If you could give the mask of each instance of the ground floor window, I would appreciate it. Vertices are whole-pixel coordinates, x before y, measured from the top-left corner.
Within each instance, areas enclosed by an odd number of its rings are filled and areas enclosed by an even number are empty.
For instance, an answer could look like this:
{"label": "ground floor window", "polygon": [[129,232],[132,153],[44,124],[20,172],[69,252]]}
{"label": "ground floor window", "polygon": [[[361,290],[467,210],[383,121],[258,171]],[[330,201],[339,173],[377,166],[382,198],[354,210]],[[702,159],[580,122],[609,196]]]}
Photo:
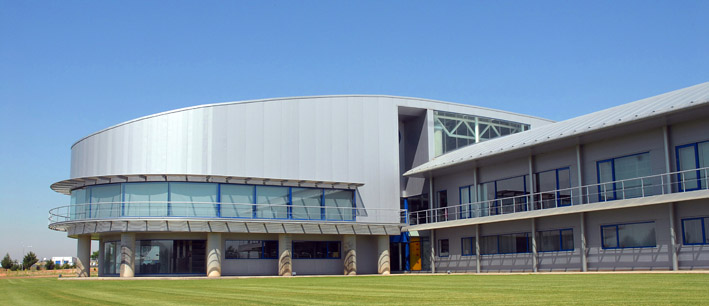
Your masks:
{"label": "ground floor window", "polygon": [[202,274],[206,273],[206,240],[141,240],[136,242],[136,274]]}
{"label": "ground floor window", "polygon": [[574,251],[573,234],[573,229],[559,229],[561,230],[556,230],[538,231],[536,235],[537,244],[540,252],[561,251]]}
{"label": "ground floor window", "polygon": [[531,249],[530,240],[530,233],[517,233],[513,234],[507,234],[487,236],[481,237],[481,254],[485,255],[496,254],[525,253],[529,253]]}
{"label": "ground floor window", "polygon": [[461,239],[461,245],[462,255],[465,256],[470,256],[475,255],[475,238],[473,237],[466,237]]}
{"label": "ground floor window", "polygon": [[694,245],[709,244],[709,217],[701,217],[699,218],[690,218],[682,220],[683,238],[683,244],[688,245]]}
{"label": "ground floor window", "polygon": [[225,259],[278,259],[278,241],[264,240],[228,240],[225,244]]}
{"label": "ground floor window", "polygon": [[103,274],[118,274],[120,271],[120,243],[121,242],[117,241],[104,242],[103,272]]}
{"label": "ground floor window", "polygon": [[613,225],[606,225],[601,227],[602,241],[602,247],[605,249],[642,247],[655,247],[656,245],[655,222],[644,222],[642,223],[623,224]]}
{"label": "ground floor window", "polygon": [[293,259],[339,259],[341,252],[341,241],[294,241],[292,246],[293,250]]}
{"label": "ground floor window", "polygon": [[439,239],[438,242],[439,246],[438,251],[439,249],[439,256],[442,257],[448,257],[449,255],[449,240],[447,239]]}

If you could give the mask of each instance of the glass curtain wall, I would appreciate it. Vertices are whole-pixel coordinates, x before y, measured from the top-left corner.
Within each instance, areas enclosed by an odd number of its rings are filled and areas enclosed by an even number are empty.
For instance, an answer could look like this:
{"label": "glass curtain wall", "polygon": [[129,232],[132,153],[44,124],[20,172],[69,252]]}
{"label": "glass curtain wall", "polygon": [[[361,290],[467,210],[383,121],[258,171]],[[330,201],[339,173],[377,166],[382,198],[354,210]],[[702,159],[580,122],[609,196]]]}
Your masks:
{"label": "glass curtain wall", "polygon": [[289,202],[289,187],[267,186],[256,186],[256,212],[255,217],[258,218],[283,219],[288,218],[288,211],[287,206]]}
{"label": "glass curtain wall", "polygon": [[206,273],[206,241],[202,240],[141,240],[136,242],[136,274],[202,274]]}
{"label": "glass curtain wall", "polygon": [[217,184],[209,183],[178,183],[170,183],[170,216],[192,217],[196,216],[205,217],[218,217],[217,204],[212,204],[217,202]]}
{"label": "glass curtain wall", "polygon": [[122,197],[121,184],[110,184],[106,185],[95,186],[90,189],[90,198],[91,204],[90,209],[92,218],[106,218],[121,217]]}
{"label": "glass curtain wall", "polygon": [[167,216],[168,208],[168,183],[150,182],[152,183],[132,183],[124,184],[125,202],[123,210],[125,216]]}
{"label": "glass curtain wall", "polygon": [[292,219],[302,219],[306,220],[319,219],[323,218],[322,204],[323,200],[323,193],[321,189],[298,188],[292,188]]}
{"label": "glass curtain wall", "polygon": [[220,197],[221,201],[220,212],[220,217],[248,218],[253,218],[254,198],[255,195],[254,186],[245,185],[221,184],[220,189]]}
{"label": "glass curtain wall", "polygon": [[116,241],[104,242],[104,248],[103,269],[103,273],[109,275],[119,274],[120,270],[120,242]]}
{"label": "glass curtain wall", "polygon": [[324,199],[325,219],[329,220],[346,221],[355,219],[355,213],[353,205],[353,193],[346,190],[324,190]]}

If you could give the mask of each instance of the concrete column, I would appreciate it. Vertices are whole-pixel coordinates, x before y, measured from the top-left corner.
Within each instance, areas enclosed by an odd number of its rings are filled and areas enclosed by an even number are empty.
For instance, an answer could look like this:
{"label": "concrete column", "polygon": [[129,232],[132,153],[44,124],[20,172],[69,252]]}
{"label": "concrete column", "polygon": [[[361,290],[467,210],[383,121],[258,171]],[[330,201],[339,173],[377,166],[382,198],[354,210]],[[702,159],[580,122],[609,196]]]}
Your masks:
{"label": "concrete column", "polygon": [[534,190],[534,166],[533,168],[534,160],[533,155],[530,154],[529,158],[528,159],[529,175],[528,186],[527,186],[529,194],[528,199],[528,210],[535,210],[533,198]]}
{"label": "concrete column", "polygon": [[436,273],[435,259],[436,259],[436,246],[437,242],[435,238],[435,230],[431,228],[430,232],[430,236],[431,242],[430,241],[431,251],[431,271],[432,273]]}
{"label": "concrete column", "polygon": [[[582,204],[584,203],[583,196],[583,191],[582,187],[583,185],[582,164],[581,149],[581,145],[576,145],[576,149],[577,171],[577,177],[578,191],[578,195],[579,199],[577,204]],[[573,203],[573,196],[572,198],[572,205]]]}
{"label": "concrete column", "polygon": [[390,245],[389,240],[389,236],[377,236],[378,258],[378,274],[385,275],[389,275],[391,270],[390,265],[390,252],[389,247]]}
{"label": "concrete column", "polygon": [[120,252],[120,256],[121,260],[120,267],[120,277],[134,277],[135,273],[134,269],[135,257],[135,233],[121,233]]}
{"label": "concrete column", "polygon": [[279,255],[278,270],[279,276],[292,276],[293,269],[292,264],[292,235],[288,234],[279,234],[278,238],[279,240]]}
{"label": "concrete column", "polygon": [[99,237],[99,246],[98,267],[98,275],[99,277],[103,277],[105,273],[104,271],[105,251],[104,245],[104,241],[103,237]]}
{"label": "concrete column", "polygon": [[580,245],[581,257],[581,268],[582,272],[587,272],[588,267],[587,256],[588,251],[587,250],[587,245],[585,227],[585,212],[584,214],[583,212],[579,214],[580,218],[580,233],[581,241]]}
{"label": "concrete column", "polygon": [[671,264],[672,271],[678,271],[678,249],[675,228],[675,214],[674,203],[668,203],[669,211],[669,224],[670,244],[669,248]]}
{"label": "concrete column", "polygon": [[222,269],[222,244],[221,233],[208,233],[207,236],[207,276],[210,277],[220,277]]}
{"label": "concrete column", "polygon": [[538,272],[538,253],[537,249],[536,232],[536,218],[531,218],[531,237],[532,259],[532,266],[533,272]]}
{"label": "concrete column", "polygon": [[475,244],[476,264],[476,273],[481,273],[481,257],[480,246],[480,225],[476,223],[475,228]]}
{"label": "concrete column", "polygon": [[[668,127],[666,124],[663,128],[663,142],[664,146],[665,168],[665,172],[670,174],[671,170],[670,155],[671,154],[669,141],[669,134]],[[662,187],[665,194],[671,193],[671,178],[669,174],[664,177],[663,181],[666,185]]]}
{"label": "concrete column", "polygon": [[91,235],[79,235],[77,241],[77,262],[76,260],[77,276],[80,277],[90,277],[90,266],[91,244]]}
{"label": "concrete column", "polygon": [[345,256],[344,257],[344,275],[356,275],[357,270],[356,255],[356,235],[343,235],[343,248]]}

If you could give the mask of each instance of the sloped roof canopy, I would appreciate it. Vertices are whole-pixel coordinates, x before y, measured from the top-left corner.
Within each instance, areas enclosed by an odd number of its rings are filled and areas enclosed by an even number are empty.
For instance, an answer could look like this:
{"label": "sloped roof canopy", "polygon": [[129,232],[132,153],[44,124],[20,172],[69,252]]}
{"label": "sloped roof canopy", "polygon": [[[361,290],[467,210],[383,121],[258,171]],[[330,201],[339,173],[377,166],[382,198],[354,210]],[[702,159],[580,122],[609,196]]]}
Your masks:
{"label": "sloped roof canopy", "polygon": [[[614,130],[614,133],[626,133],[654,126],[658,126],[680,120],[673,120],[673,116],[680,116],[696,118],[707,115],[709,111],[709,82],[700,84],[618,106],[518,133],[468,146],[443,155],[410,170],[403,175],[408,176],[428,176],[427,172],[450,171],[450,167],[470,165],[492,157],[498,157],[503,154],[527,153],[538,148],[542,145],[554,148],[580,142],[580,138],[596,134],[600,135],[612,128],[623,126],[629,127],[622,131]],[[652,120],[660,118],[664,120]]]}

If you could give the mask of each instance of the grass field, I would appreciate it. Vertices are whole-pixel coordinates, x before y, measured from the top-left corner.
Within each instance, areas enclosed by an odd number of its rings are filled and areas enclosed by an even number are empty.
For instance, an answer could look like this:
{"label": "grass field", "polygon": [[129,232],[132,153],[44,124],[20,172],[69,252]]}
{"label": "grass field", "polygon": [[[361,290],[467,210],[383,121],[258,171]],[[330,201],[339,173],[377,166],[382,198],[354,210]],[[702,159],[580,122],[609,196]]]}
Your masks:
{"label": "grass field", "polygon": [[545,274],[539,275],[420,275],[396,276],[261,278],[241,279],[136,280],[59,280],[55,278],[28,278],[0,279],[0,305],[22,305],[26,304],[47,305],[113,304],[154,305],[181,304],[185,305],[224,304],[308,305],[317,304],[342,305],[369,304],[412,305],[514,304],[535,305],[564,304],[632,304],[640,305],[657,304],[709,304],[709,274]]}

